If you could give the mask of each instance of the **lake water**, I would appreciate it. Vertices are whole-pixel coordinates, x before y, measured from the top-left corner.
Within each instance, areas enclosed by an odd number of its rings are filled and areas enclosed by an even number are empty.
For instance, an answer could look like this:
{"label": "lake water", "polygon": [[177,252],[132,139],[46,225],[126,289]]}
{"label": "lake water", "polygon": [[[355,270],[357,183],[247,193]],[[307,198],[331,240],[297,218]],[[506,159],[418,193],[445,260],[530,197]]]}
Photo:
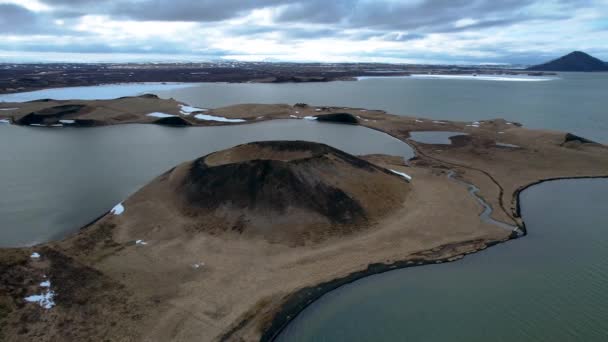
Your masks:
{"label": "lake water", "polygon": [[527,236],[466,257],[462,260],[452,263],[404,269],[368,277],[330,292],[303,311],[279,336],[278,341],[507,341],[571,341],[600,342],[608,340],[608,221],[605,214],[608,210],[608,179],[581,179],[546,182],[530,188],[521,194],[522,213],[528,229]]}
{"label": "lake water", "polygon": [[357,107],[386,110],[390,113],[437,119],[471,121],[500,118],[523,123],[526,127],[558,130],[571,132],[602,143],[608,143],[608,73],[561,73],[550,80],[536,81],[538,77],[432,77],[422,75],[415,77],[392,77],[366,78],[356,82],[346,81],[322,83],[252,84],[207,83],[183,85],[159,84],[138,84],[113,86],[54,89],[17,94],[0,95],[0,101],[24,101],[39,98],[109,98],[151,92],[167,98],[171,97],[198,107],[211,108],[243,103],[286,103],[293,104],[301,102],[317,105],[327,105]]}
{"label": "lake water", "polygon": [[480,80],[469,78],[418,78],[414,77],[370,78],[355,82],[306,83],[300,84],[206,84],[174,90],[157,92],[164,97],[172,97],[193,105],[212,108],[239,103],[293,103],[302,102],[317,105],[330,105],[382,109],[394,114],[415,116],[436,119],[471,121],[499,118],[522,123],[527,127],[557,130],[571,132],[604,143],[608,143],[608,73],[562,73],[553,80],[546,81]]}
{"label": "lake water", "polygon": [[0,157],[0,247],[28,245],[62,237],[93,220],[158,175],[181,162],[197,158],[212,152],[252,141],[269,140],[304,140],[322,142],[353,154],[365,154],[380,153],[402,156],[409,159],[414,156],[413,150],[405,143],[381,132],[358,126],[332,124],[306,120],[282,120],[256,124],[231,126],[175,128],[152,125],[127,125],[92,128],[41,128],[0,125],[0,144],[4,147]]}

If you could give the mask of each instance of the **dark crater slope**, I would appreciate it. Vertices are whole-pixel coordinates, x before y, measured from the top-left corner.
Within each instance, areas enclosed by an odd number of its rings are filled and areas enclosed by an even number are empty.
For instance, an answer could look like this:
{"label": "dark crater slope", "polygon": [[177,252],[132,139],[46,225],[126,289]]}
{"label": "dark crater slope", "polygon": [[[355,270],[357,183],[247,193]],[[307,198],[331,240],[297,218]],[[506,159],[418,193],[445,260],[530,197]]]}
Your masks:
{"label": "dark crater slope", "polygon": [[164,117],[166,118],[161,118],[153,122],[155,124],[169,126],[181,127],[188,126],[192,126],[192,124],[186,120],[180,117]]}
{"label": "dark crater slope", "polygon": [[378,219],[402,206],[410,186],[404,178],[366,161],[326,145],[301,141],[272,141],[246,144],[211,154],[175,168],[158,178],[157,182],[168,184],[179,207],[185,216],[195,218],[196,228],[213,234],[222,234],[228,232],[266,238],[272,242],[283,242],[291,245],[320,241],[330,236],[348,234],[371,225]]}
{"label": "dark crater slope", "polygon": [[590,55],[580,51],[575,51],[559,58],[543,64],[532,66],[526,70],[543,71],[587,72],[596,71],[608,71],[608,64]]}
{"label": "dark crater slope", "polygon": [[571,133],[567,133],[564,138],[564,142],[561,144],[564,145],[570,143],[590,144],[597,144],[596,142],[582,137],[576,135]]}
{"label": "dark crater slope", "polygon": [[358,124],[358,121],[356,117],[351,114],[347,113],[335,113],[331,114],[319,115],[315,116],[317,119],[317,121],[328,122],[348,124]]}
{"label": "dark crater slope", "polygon": [[49,125],[58,123],[58,120],[63,119],[70,119],[87,112],[91,109],[85,105],[75,104],[71,104],[65,105],[54,106],[30,113],[17,120],[16,123],[22,125],[30,125],[34,124]]}

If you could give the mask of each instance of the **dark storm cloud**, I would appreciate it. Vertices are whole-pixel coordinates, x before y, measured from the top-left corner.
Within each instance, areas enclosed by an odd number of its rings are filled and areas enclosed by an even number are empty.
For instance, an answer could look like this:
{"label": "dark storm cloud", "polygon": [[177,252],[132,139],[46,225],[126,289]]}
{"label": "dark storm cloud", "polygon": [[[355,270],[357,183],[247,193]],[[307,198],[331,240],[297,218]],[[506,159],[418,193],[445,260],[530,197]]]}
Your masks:
{"label": "dark storm cloud", "polygon": [[[374,1],[340,0],[332,2],[321,0],[311,0],[304,2],[292,3],[284,6],[277,20],[283,22],[333,23],[345,27],[358,27],[391,30],[416,30],[428,32],[445,31],[452,24],[463,18],[474,18],[480,21],[478,28],[484,27],[500,26],[533,19],[540,19],[544,17],[532,16],[524,8],[540,2],[536,0],[480,0],[476,1],[464,0],[432,0],[407,2],[403,1]],[[565,9],[574,9],[589,2],[589,0],[583,0],[573,1],[561,0],[556,3]],[[452,25],[455,30],[460,30]]]}
{"label": "dark storm cloud", "polygon": [[[528,6],[545,3],[538,0],[423,0],[405,1],[387,0],[381,1],[355,0],[224,0],[220,2],[216,0],[119,0],[109,1],[87,0],[42,0],[53,9],[55,16],[64,18],[81,16],[88,14],[102,14],[118,19],[126,19],[144,21],[161,21],[216,22],[246,15],[255,9],[268,8],[275,8],[277,14],[274,19],[277,25],[263,27],[252,25],[227,28],[228,33],[232,32],[239,36],[259,36],[271,34],[276,31],[282,39],[308,39],[332,37],[357,40],[356,36],[344,37],[343,29],[352,29],[374,31],[368,36],[376,38],[386,36],[386,40],[406,41],[419,38],[430,33],[441,33],[497,27],[503,27],[529,20],[549,18],[547,13],[540,17],[527,11]],[[587,4],[592,0],[556,0],[552,3],[562,6],[561,11],[563,17],[567,16],[570,10]],[[304,29],[283,26],[290,24],[305,24],[324,25],[323,29]],[[476,21],[468,25],[457,25],[458,19],[471,18]]]}
{"label": "dark storm cloud", "polygon": [[[119,0],[109,1],[87,0],[43,0],[44,3],[55,9],[56,15],[69,17],[88,14],[102,14],[124,19],[141,20],[207,22],[219,21],[242,16],[256,9],[272,7],[279,9],[275,20],[279,23],[306,23],[330,25],[336,28],[365,28],[389,31],[400,30],[414,30],[425,33],[463,30],[462,27],[456,27],[452,24],[463,18],[476,18],[479,22],[474,28],[483,28],[506,25],[539,18],[530,14],[525,10],[527,6],[544,3],[538,0],[425,0],[405,1],[387,0],[381,1],[359,0],[248,0],[201,0],[197,1],[185,0]],[[563,7],[563,12],[588,4],[592,0],[557,0],[554,2]]]}
{"label": "dark storm cloud", "polygon": [[240,16],[253,10],[283,4],[285,0],[224,0],[220,1],[214,0],[139,0],[135,1],[121,0],[110,1],[84,0],[43,0],[45,4],[57,9],[58,14],[68,16],[91,14],[104,14],[119,18],[126,18],[134,20],[151,21],[173,21],[206,22],[220,21]]}
{"label": "dark storm cloud", "polygon": [[20,6],[12,4],[0,4],[0,32],[4,34],[23,35],[37,33],[44,31],[54,31],[53,27],[49,27],[49,19],[43,16],[40,16]]}

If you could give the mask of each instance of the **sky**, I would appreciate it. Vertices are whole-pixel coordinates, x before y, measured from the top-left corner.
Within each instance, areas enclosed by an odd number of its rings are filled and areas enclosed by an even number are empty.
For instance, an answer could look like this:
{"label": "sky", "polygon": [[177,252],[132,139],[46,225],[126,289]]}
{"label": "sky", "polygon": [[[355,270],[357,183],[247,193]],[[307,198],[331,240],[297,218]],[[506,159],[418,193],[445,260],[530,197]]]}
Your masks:
{"label": "sky", "polygon": [[293,0],[27,0],[0,0],[0,62],[69,61],[113,62],[238,60],[251,61],[333,62],[375,62],[437,64],[536,64],[576,50],[581,50],[608,61],[608,0]]}

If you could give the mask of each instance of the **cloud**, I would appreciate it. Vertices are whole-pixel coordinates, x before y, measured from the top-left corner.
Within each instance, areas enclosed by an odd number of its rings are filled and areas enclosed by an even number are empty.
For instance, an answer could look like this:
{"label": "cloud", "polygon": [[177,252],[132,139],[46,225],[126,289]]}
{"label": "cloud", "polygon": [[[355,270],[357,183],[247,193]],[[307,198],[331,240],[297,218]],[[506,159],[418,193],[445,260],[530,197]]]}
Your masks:
{"label": "cloud", "polygon": [[198,0],[0,0],[0,50],[11,51],[162,54],[202,54],[216,56],[231,56],[251,60],[268,58],[296,60],[339,61],[386,61],[507,62],[538,61],[577,49],[596,53],[598,57],[608,59],[608,25],[608,0],[332,0]]}
{"label": "cloud", "polygon": [[49,29],[49,19],[25,8],[14,4],[0,3],[0,31],[4,34],[9,34],[22,35],[42,32]]}

